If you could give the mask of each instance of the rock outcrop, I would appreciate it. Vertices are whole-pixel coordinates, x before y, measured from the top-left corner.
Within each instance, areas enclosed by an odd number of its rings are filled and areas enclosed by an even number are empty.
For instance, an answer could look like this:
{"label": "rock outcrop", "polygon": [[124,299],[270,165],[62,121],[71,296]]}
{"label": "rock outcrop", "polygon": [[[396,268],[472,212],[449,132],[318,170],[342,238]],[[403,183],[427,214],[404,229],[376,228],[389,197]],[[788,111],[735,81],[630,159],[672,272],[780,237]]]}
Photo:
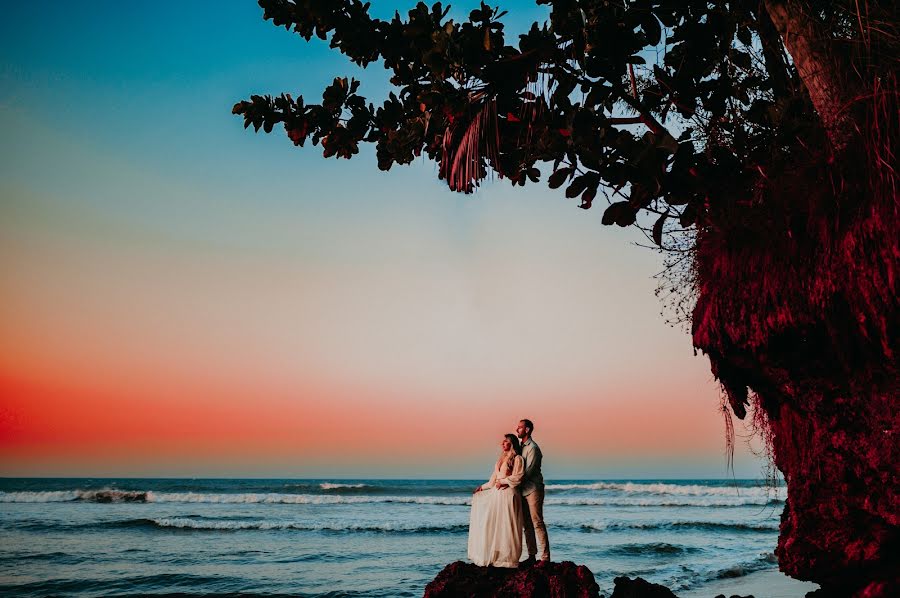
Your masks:
{"label": "rock outcrop", "polygon": [[782,571],[795,578],[819,583],[824,595],[872,597],[900,596],[900,569],[895,556],[900,553],[900,329],[900,176],[884,175],[872,152],[900,152],[900,129],[896,113],[881,115],[873,110],[871,118],[879,121],[883,137],[861,143],[850,166],[842,166],[826,156],[809,155],[807,164],[787,166],[759,187],[753,199],[756,221],[735,207],[709,214],[710,224],[698,232],[696,262],[697,301],[692,320],[694,345],[709,356],[713,374],[720,380],[737,418],[751,414],[787,484],[787,497],[776,554]]}
{"label": "rock outcrop", "polygon": [[[566,561],[559,563],[538,563],[531,567],[516,569],[481,567],[468,563],[458,561],[447,565],[426,588],[423,598],[601,598],[598,586],[591,571],[585,566]],[[614,590],[610,598],[678,598],[675,594],[665,586],[649,582],[640,577],[633,579],[622,576],[614,579]],[[753,596],[733,596],[730,598],[753,598]],[[726,598],[722,595],[715,598]]]}
{"label": "rock outcrop", "polygon": [[610,598],[678,598],[675,594],[665,586],[649,582],[640,577],[633,579],[623,576],[614,578],[614,591]]}
{"label": "rock outcrop", "polygon": [[587,567],[570,562],[537,563],[533,566],[521,569],[511,569],[479,566],[458,561],[446,566],[425,589],[424,598],[478,598],[482,597],[515,598],[595,598],[599,597],[599,588],[592,573]]}

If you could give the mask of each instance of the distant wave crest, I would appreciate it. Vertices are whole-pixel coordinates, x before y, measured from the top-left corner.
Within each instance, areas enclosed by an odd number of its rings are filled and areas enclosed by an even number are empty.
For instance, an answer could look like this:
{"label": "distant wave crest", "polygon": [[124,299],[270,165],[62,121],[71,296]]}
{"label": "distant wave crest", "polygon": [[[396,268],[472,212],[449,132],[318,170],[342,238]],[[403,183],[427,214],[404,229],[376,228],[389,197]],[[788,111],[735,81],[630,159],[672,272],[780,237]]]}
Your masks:
{"label": "distant wave crest", "polygon": [[366,524],[334,523],[315,523],[300,521],[277,521],[259,520],[255,521],[235,520],[200,519],[184,517],[169,517],[167,518],[139,519],[119,522],[119,525],[127,527],[151,527],[163,529],[203,530],[214,531],[271,530],[325,531],[332,532],[407,533],[427,533],[431,532],[452,533],[468,530],[468,524],[428,525],[421,525],[397,523]]}
{"label": "distant wave crest", "polygon": [[367,484],[363,483],[356,483],[352,484],[344,483],[338,483],[327,482],[319,484],[319,486],[322,490],[331,491],[338,491],[348,489],[361,489],[371,487]]}
{"label": "distant wave crest", "polygon": [[47,491],[33,492],[0,492],[0,503],[37,503],[78,501],[103,503],[122,502],[173,503],[251,504],[348,504],[371,503],[398,503],[444,505],[471,505],[471,499],[466,496],[353,496],[279,493],[209,493],[185,492],[123,491],[105,489],[100,490]]}
{"label": "distant wave crest", "polygon": [[[471,505],[471,497],[467,495],[428,496],[374,495],[344,495],[338,490],[327,494],[162,492],[131,490],[100,489],[88,490],[25,492],[0,492],[0,503],[32,503],[77,501],[101,503],[201,503],[224,504],[351,504],[382,503],[463,506]],[[580,497],[548,497],[545,504],[565,506],[654,507],[724,507],[754,505],[765,505],[776,501],[763,496],[711,496],[652,497],[626,496],[615,498],[584,496]],[[345,485],[355,489],[358,485]]]}
{"label": "distant wave crest", "polygon": [[73,501],[78,499],[78,491],[43,491],[31,492],[27,491],[13,492],[0,492],[0,503],[35,503],[58,502],[64,502]]}
{"label": "distant wave crest", "polygon": [[49,491],[26,492],[0,492],[0,503],[41,503],[78,501],[102,503],[141,502],[149,502],[152,492],[146,491],[139,491],[119,490],[106,488],[93,490]]}
{"label": "distant wave crest", "polygon": [[372,503],[399,503],[445,505],[469,505],[471,501],[468,497],[412,496],[350,496],[306,494],[252,493],[230,494],[226,493],[218,494],[192,493],[149,493],[147,502],[174,502],[234,504],[241,503],[298,504],[349,504]]}
{"label": "distant wave crest", "polygon": [[653,542],[651,543],[641,543],[623,544],[614,546],[609,549],[608,553],[628,556],[667,556],[701,552],[701,549],[690,546],[677,545],[663,542]]}
{"label": "distant wave crest", "polygon": [[663,496],[651,498],[630,497],[614,498],[590,498],[586,497],[572,498],[545,498],[545,504],[567,506],[597,506],[620,507],[723,507],[762,506],[779,503],[784,501],[763,497],[690,497],[668,498]]}
{"label": "distant wave crest", "polygon": [[583,531],[587,532],[623,529],[639,529],[643,530],[664,529],[680,529],[687,528],[714,531],[763,532],[778,531],[778,522],[767,522],[751,523],[739,521],[730,522],[718,521],[686,521],[658,522],[608,522],[598,521],[582,524],[578,527]]}
{"label": "distant wave crest", "polygon": [[547,484],[545,489],[550,491],[583,490],[599,490],[658,495],[698,496],[763,497],[768,497],[776,492],[769,488],[761,486],[747,487],[717,486],[711,486],[695,484],[641,483],[635,482],[595,482],[597,483],[579,484],[575,483],[567,484]]}

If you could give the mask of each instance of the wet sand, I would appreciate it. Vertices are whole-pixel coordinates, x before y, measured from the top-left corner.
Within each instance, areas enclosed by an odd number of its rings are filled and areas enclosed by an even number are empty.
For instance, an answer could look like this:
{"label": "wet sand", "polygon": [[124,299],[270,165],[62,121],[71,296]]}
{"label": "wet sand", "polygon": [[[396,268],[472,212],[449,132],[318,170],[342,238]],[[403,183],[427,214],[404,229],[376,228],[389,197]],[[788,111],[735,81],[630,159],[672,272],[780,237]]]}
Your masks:
{"label": "wet sand", "polygon": [[712,598],[722,593],[727,597],[735,595],[743,596],[752,595],[757,598],[803,598],[805,594],[819,588],[817,584],[797,580],[789,577],[777,570],[773,569],[754,572],[744,576],[718,580],[689,591],[677,592],[678,598]]}

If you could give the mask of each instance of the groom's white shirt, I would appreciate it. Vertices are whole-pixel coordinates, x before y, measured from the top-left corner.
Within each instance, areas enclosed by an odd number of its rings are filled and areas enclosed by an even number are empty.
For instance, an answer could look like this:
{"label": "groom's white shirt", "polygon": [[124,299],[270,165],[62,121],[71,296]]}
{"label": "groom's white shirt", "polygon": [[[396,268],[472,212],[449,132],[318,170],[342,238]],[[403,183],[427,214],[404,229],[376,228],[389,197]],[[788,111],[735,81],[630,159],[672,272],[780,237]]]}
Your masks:
{"label": "groom's white shirt", "polygon": [[539,488],[543,488],[544,484],[543,477],[541,471],[542,453],[539,447],[530,437],[529,440],[522,445],[522,455],[524,462],[524,476],[520,488],[522,496],[527,496]]}

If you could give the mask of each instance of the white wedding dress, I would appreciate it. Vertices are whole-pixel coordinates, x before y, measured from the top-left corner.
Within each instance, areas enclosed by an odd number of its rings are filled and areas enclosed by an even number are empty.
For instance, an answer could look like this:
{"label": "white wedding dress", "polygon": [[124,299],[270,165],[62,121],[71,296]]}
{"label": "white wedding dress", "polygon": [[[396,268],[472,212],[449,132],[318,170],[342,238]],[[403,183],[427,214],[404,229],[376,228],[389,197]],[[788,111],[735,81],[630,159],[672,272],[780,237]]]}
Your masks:
{"label": "white wedding dress", "polygon": [[[473,494],[468,541],[468,557],[475,565],[514,568],[518,566],[522,550],[523,516],[522,500],[518,487],[522,480],[524,472],[524,462],[521,456],[516,455],[510,473],[505,462],[499,463],[488,482],[482,485],[482,490]],[[509,488],[497,489],[493,486],[498,482],[509,484]]]}

